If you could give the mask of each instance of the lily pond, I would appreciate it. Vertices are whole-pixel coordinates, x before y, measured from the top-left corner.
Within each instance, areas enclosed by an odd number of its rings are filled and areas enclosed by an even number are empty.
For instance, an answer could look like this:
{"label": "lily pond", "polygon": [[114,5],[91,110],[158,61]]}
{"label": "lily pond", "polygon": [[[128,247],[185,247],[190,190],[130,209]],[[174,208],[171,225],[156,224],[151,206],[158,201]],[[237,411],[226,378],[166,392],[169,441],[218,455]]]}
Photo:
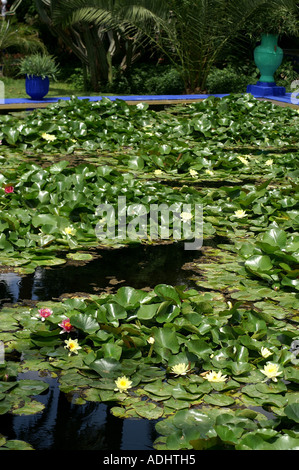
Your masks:
{"label": "lily pond", "polygon": [[[39,110],[0,116],[1,162],[0,187],[0,449],[69,449],[96,450],[129,449],[178,450],[299,450],[299,333],[298,328],[299,316],[299,107],[283,107],[242,94],[218,98],[212,97],[196,103],[151,110],[146,103],[130,106],[121,100],[93,102],[73,98]],[[150,206],[163,204],[181,209],[188,206],[190,227],[194,230],[196,206],[202,207],[202,245],[196,249],[186,249],[186,240],[176,238],[174,220],[170,220],[168,237],[152,237],[149,227],[151,220]],[[121,197],[129,207],[126,223],[135,227],[135,237],[99,237],[96,229],[101,216],[108,230],[116,219],[99,213],[99,206],[117,208]],[[139,229],[146,219],[148,231]]]}

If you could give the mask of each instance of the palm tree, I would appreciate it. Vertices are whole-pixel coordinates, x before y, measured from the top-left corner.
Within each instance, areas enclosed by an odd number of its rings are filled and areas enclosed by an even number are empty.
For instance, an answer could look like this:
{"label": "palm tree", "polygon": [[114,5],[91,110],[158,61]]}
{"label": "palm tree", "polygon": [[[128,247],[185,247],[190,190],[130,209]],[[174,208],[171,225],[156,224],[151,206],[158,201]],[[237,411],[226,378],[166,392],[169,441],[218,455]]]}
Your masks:
{"label": "palm tree", "polygon": [[16,9],[22,0],[18,0],[13,3],[10,9],[2,19],[0,19],[0,63],[2,63],[2,58],[5,51],[12,48],[15,48],[22,52],[29,52],[44,51],[45,47],[41,40],[39,39],[37,31],[29,25],[18,23],[14,19],[10,19],[15,13]]}
{"label": "palm tree", "polygon": [[[53,4],[53,23],[63,27],[86,24],[106,30],[118,31],[123,37],[137,38],[145,37],[159,48],[181,72],[184,80],[186,91],[191,92],[204,90],[207,77],[211,68],[227,46],[241,40],[246,33],[246,24],[259,16],[277,10],[282,4],[286,7],[288,14],[292,14],[297,9],[295,0],[128,0],[70,0],[66,2],[62,0],[56,0]],[[270,23],[273,19],[273,15],[268,17]]]}
{"label": "palm tree", "polygon": [[[258,31],[252,26],[262,17],[265,25],[279,24],[278,32],[284,31],[285,24],[294,33],[299,31],[293,26],[298,23],[298,8],[295,0],[134,0],[120,0],[117,4],[114,15],[128,27],[134,27],[147,35],[182,73],[187,92],[204,91],[207,78],[212,66],[221,58],[226,48],[242,47],[247,34],[248,23],[256,35]],[[87,0],[70,0],[78,7],[83,1],[86,8],[91,2]],[[93,21],[96,21],[96,16],[93,12]],[[96,0],[92,0],[91,4],[97,4]]]}
{"label": "palm tree", "polygon": [[120,26],[113,21],[113,28],[109,27],[112,23],[112,13],[115,2],[110,0],[97,3],[97,15],[102,14],[102,21],[93,22],[92,19],[85,21],[84,16],[80,17],[81,13],[76,19],[68,22],[64,21],[65,15],[69,16],[73,12],[69,2],[57,2],[57,0],[34,0],[41,20],[48,25],[49,29],[65,43],[81,61],[86,78],[87,72],[90,72],[91,84],[94,91],[98,91],[99,86],[99,82],[104,83],[112,79],[112,59],[116,57],[124,69],[129,66],[138,57],[139,53],[136,49],[137,40],[132,40],[128,35],[123,41]]}

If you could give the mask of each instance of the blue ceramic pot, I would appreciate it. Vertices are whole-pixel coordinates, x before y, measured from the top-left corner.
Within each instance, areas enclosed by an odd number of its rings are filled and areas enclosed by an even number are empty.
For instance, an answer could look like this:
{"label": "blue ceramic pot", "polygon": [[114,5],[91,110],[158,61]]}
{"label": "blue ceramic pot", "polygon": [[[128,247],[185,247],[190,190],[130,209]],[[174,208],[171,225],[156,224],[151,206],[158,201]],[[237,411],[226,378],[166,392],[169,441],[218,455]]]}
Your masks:
{"label": "blue ceramic pot", "polygon": [[29,76],[27,74],[25,81],[26,92],[32,99],[36,100],[40,100],[45,96],[46,96],[49,90],[49,78],[47,77],[43,78],[39,76],[33,76],[35,75]]}

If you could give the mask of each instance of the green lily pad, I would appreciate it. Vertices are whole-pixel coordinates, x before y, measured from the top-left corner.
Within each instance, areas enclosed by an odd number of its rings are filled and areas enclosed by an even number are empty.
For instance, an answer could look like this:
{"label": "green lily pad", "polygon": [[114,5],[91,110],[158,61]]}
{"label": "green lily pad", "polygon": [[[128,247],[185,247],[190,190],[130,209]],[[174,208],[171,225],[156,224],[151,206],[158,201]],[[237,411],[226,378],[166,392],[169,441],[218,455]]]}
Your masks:
{"label": "green lily pad", "polygon": [[232,405],[235,401],[233,398],[227,395],[221,394],[208,394],[210,395],[205,395],[203,399],[206,403],[216,406],[228,406]]}
{"label": "green lily pad", "polygon": [[32,400],[30,401],[25,401],[25,403],[21,405],[17,408],[12,410],[13,415],[30,415],[42,412],[44,410],[45,406],[45,405],[40,402],[36,400]]}
{"label": "green lily pad", "polygon": [[287,405],[284,410],[284,411],[288,418],[296,422],[297,423],[299,423],[299,404],[297,403],[294,403]]}
{"label": "green lily pad", "polygon": [[113,358],[101,358],[103,359],[98,359],[90,364],[90,368],[91,368],[97,372],[101,377],[105,378],[114,377],[116,378],[122,374],[122,368],[120,362]]}
{"label": "green lily pad", "polygon": [[67,258],[72,259],[78,261],[89,261],[93,259],[93,257],[91,254],[87,253],[82,253],[79,252],[75,253],[69,253],[67,254]]}

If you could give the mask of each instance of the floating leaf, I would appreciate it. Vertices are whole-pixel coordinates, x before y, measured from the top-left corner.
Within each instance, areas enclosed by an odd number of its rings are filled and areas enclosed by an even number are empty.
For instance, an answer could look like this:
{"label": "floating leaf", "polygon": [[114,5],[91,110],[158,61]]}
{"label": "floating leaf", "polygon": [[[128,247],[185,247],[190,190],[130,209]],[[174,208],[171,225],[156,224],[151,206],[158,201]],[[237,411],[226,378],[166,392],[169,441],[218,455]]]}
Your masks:
{"label": "floating leaf", "polygon": [[90,367],[98,373],[101,377],[106,378],[117,378],[122,372],[122,368],[120,362],[115,359],[111,358],[103,358],[95,361],[90,364]]}
{"label": "floating leaf", "polygon": [[75,327],[82,330],[86,333],[92,334],[93,333],[100,329],[100,326],[96,319],[92,316],[87,314],[83,314],[79,313],[79,314],[72,315],[71,320],[71,325]]}
{"label": "floating leaf", "polygon": [[217,406],[228,406],[232,405],[235,401],[232,397],[222,394],[209,394],[211,395],[207,395],[204,397],[204,401],[209,404]]}
{"label": "floating leaf", "polygon": [[288,418],[296,422],[297,423],[299,423],[299,403],[293,403],[291,404],[286,406],[284,410],[284,411]]}

